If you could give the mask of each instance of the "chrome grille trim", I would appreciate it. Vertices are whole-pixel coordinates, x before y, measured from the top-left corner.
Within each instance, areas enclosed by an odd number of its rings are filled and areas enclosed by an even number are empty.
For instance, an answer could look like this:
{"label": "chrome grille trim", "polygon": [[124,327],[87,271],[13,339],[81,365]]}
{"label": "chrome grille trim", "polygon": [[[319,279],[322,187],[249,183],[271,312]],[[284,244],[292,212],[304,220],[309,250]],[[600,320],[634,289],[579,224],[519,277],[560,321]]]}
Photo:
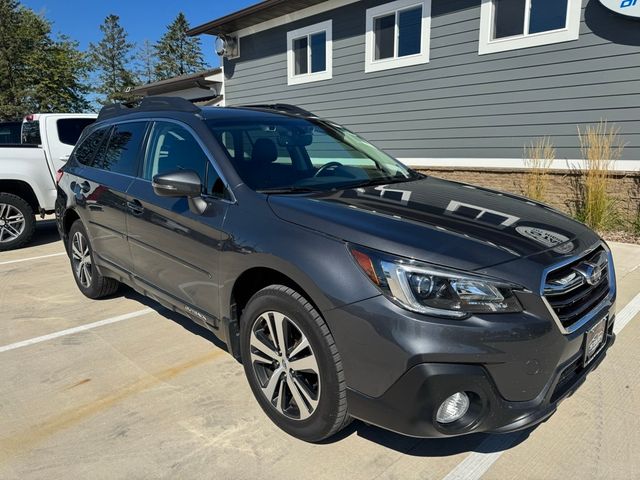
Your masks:
{"label": "chrome grille trim", "polygon": [[[570,334],[580,329],[591,321],[596,317],[606,314],[612,307],[616,289],[614,268],[612,255],[606,244],[601,244],[578,256],[573,257],[546,269],[543,274],[540,291],[540,295],[550,314],[560,330],[564,334]],[[547,287],[546,281],[550,274],[570,265],[582,261],[587,261],[594,256],[594,252],[600,248],[606,256],[606,271],[603,276],[603,280],[592,287],[591,291],[585,293],[585,296],[598,289],[603,287],[602,282],[606,279],[607,285],[605,294],[604,290],[600,295],[606,295],[596,304],[589,307],[586,313],[578,318],[568,325],[561,320],[556,311],[549,300],[555,296],[567,294],[587,284],[585,280],[578,285],[572,285],[565,290],[558,293],[557,291],[551,292]]]}

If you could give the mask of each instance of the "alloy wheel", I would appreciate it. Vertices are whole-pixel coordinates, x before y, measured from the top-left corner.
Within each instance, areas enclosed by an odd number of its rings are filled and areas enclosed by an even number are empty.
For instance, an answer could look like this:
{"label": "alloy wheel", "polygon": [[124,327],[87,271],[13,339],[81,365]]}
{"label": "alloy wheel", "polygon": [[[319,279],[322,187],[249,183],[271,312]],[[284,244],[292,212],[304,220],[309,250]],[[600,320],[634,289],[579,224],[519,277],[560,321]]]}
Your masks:
{"label": "alloy wheel", "polygon": [[317,359],[307,338],[293,320],[280,312],[270,311],[262,314],[253,323],[250,340],[251,364],[263,394],[272,406],[282,415],[293,420],[304,420],[310,417],[317,408],[320,395],[320,377]]}
{"label": "alloy wheel", "polygon": [[26,223],[24,215],[19,209],[12,205],[3,203],[0,203],[0,243],[10,242],[16,240],[25,230]]}
{"label": "alloy wheel", "polygon": [[75,276],[83,287],[88,288],[90,287],[92,279],[92,262],[88,242],[82,233],[78,231],[74,235],[72,241],[72,264]]}

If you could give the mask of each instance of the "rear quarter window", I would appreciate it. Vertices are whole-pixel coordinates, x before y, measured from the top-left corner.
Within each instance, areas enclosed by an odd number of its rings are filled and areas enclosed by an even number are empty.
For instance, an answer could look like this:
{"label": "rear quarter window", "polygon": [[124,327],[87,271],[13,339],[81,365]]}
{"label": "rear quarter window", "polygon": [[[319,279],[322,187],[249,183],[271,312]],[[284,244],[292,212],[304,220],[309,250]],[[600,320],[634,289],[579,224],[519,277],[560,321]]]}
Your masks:
{"label": "rear quarter window", "polygon": [[122,124],[115,125],[109,137],[107,147],[100,150],[99,154],[94,158],[94,167],[108,171],[133,176],[137,174],[139,160],[141,155],[141,150],[147,126],[147,122],[131,122]]}
{"label": "rear quarter window", "polygon": [[58,139],[61,143],[72,146],[76,144],[82,133],[85,128],[95,122],[95,119],[91,118],[71,118],[69,119],[59,119],[56,123],[58,134]]}

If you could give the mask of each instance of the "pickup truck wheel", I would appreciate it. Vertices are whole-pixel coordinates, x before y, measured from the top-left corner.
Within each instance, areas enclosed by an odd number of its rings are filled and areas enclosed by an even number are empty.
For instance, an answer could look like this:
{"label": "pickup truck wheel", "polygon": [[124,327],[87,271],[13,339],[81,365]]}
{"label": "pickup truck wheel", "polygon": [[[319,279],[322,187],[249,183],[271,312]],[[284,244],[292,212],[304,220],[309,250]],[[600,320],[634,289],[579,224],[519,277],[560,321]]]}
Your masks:
{"label": "pickup truck wheel", "polygon": [[273,285],[260,290],[250,300],[242,313],[241,326],[241,352],[245,373],[255,397],[263,410],[278,427],[297,438],[311,442],[321,441],[335,434],[351,421],[347,411],[346,386],[340,356],[328,327],[320,315],[308,301],[293,289],[280,285]]}
{"label": "pickup truck wheel", "polygon": [[35,216],[32,207],[22,198],[12,194],[6,193],[0,193],[0,251],[5,251],[21,247],[31,240],[35,230]]}
{"label": "pickup truck wheel", "polygon": [[93,252],[86,229],[80,220],[76,220],[71,227],[69,234],[69,243],[68,250],[74,278],[78,287],[83,294],[89,298],[96,299],[110,295],[116,292],[119,286],[119,282],[115,279],[102,276],[95,266]]}

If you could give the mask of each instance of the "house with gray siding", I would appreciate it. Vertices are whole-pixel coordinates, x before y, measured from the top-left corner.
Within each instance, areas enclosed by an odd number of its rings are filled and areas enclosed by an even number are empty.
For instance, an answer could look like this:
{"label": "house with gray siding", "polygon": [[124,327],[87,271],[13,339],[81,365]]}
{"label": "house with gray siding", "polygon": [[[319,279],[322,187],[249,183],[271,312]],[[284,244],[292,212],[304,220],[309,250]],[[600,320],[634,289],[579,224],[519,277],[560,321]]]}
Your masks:
{"label": "house with gray siding", "polygon": [[[578,129],[605,120],[619,128],[625,149],[615,167],[629,184],[629,195],[638,197],[638,181],[629,181],[640,169],[640,21],[632,15],[617,14],[604,5],[612,0],[267,0],[190,30],[192,35],[207,34],[217,37],[217,47],[223,55],[224,98],[227,105],[290,103],[344,125],[412,167],[473,181],[486,175],[487,181],[510,186],[524,166],[523,147],[547,135],[558,150],[553,168],[561,172],[582,165]],[[631,12],[636,3],[628,2]]]}

